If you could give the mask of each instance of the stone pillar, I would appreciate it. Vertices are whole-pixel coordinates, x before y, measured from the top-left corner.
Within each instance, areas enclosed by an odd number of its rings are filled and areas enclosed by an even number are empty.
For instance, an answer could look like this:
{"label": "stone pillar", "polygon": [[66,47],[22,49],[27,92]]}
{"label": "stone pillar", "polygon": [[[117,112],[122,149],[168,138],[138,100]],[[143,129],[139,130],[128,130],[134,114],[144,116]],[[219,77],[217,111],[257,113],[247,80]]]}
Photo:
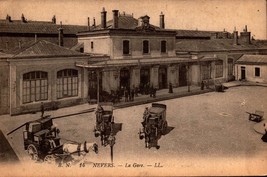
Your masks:
{"label": "stone pillar", "polygon": [[119,87],[119,80],[120,74],[119,70],[111,70],[110,73],[110,80],[109,78],[110,86],[110,90],[116,91]]}
{"label": "stone pillar", "polygon": [[57,72],[53,70],[51,70],[50,72],[49,70],[48,77],[48,100],[55,101],[57,100]]}
{"label": "stone pillar", "polygon": [[88,97],[88,91],[89,87],[88,83],[89,85],[88,81],[89,77],[88,79],[88,70],[86,68],[82,68],[82,72],[81,85],[81,98],[82,98],[86,101]]}
{"label": "stone pillar", "polygon": [[[21,82],[17,82],[16,77],[16,66],[12,65],[10,65],[10,93],[9,91],[10,97],[10,114],[16,113],[17,104],[16,106],[17,100],[16,101],[17,94],[17,85],[22,85],[22,80],[19,81]],[[19,93],[19,90],[18,91]]]}
{"label": "stone pillar", "polygon": [[131,74],[132,72],[131,79],[131,83],[130,87],[132,88],[134,84],[135,87],[138,87],[140,83],[140,68],[139,67],[135,67],[134,69],[133,67]]}
{"label": "stone pillar", "polygon": [[159,86],[158,77],[159,65],[155,65],[157,66],[153,66],[150,71],[150,87],[152,84],[154,88],[158,88]]}
{"label": "stone pillar", "polygon": [[216,78],[216,74],[215,61],[212,61],[211,66],[211,77],[212,81],[211,79],[211,84],[216,84],[214,82]]}
{"label": "stone pillar", "polygon": [[223,75],[224,81],[228,81],[229,77],[228,72],[228,55],[224,55],[223,59],[224,57],[223,62]]}
{"label": "stone pillar", "polygon": [[167,69],[167,73],[168,79],[167,77],[168,83],[168,84],[171,83],[173,87],[176,87],[177,85],[177,79],[176,79],[178,74],[177,71],[176,66],[174,65],[169,65]]}
{"label": "stone pillar", "polygon": [[192,74],[191,83],[193,85],[199,85],[201,81],[201,80],[200,65],[194,64],[196,65],[192,65],[191,68],[192,71],[191,74],[192,72],[191,76]]}

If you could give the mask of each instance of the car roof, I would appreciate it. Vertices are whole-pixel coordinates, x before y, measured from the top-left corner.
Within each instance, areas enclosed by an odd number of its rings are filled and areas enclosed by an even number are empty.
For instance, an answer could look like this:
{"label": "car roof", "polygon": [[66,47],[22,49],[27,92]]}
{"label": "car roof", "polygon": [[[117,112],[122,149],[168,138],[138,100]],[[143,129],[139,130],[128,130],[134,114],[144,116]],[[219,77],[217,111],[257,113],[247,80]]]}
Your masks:
{"label": "car roof", "polygon": [[155,114],[159,114],[165,111],[165,109],[164,108],[156,107],[151,107],[149,110],[150,113]]}

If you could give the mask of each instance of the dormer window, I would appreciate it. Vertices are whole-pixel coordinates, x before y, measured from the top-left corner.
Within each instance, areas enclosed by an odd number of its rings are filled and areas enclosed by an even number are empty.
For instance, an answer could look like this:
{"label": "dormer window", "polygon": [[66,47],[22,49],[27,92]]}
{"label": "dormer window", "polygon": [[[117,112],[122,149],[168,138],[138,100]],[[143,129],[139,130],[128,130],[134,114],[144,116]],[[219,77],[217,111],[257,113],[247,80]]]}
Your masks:
{"label": "dormer window", "polygon": [[148,40],[144,40],[143,43],[143,54],[148,54],[149,52],[149,41]]}

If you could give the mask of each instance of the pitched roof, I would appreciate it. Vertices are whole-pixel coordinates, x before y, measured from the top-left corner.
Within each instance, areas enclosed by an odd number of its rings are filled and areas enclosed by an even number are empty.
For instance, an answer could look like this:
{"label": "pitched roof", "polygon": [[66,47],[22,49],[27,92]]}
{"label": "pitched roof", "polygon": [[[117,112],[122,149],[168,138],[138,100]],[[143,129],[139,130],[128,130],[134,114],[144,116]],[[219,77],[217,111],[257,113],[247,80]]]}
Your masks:
{"label": "pitched roof", "polygon": [[260,65],[263,64],[267,64],[267,55],[243,55],[242,57],[238,59],[236,63],[239,64],[256,64]]}
{"label": "pitched roof", "polygon": [[[60,27],[60,25],[51,22],[39,21],[28,21],[25,23],[22,22],[17,20],[16,21],[8,22],[5,20],[0,20],[0,33],[27,33],[46,34],[58,34],[58,30]],[[88,27],[87,26],[73,25],[62,25],[64,35],[65,34],[75,34],[79,32],[80,31],[84,31],[88,29]]]}
{"label": "pitched roof", "polygon": [[261,48],[263,49],[267,49],[267,47],[265,46],[264,46],[256,41],[252,42],[253,43],[249,45],[241,44],[237,45],[233,45],[233,39],[213,39],[211,40],[180,40],[176,42],[176,51],[186,51],[190,52],[192,51],[196,52],[203,51],[219,51],[238,50],[253,49],[257,49]]}
{"label": "pitched roof", "polygon": [[214,31],[206,31],[190,30],[176,30],[176,36],[179,37],[211,37],[212,35],[212,33],[217,33]]}
{"label": "pitched roof", "polygon": [[[138,25],[138,20],[133,17],[134,16],[128,15],[120,15],[118,18],[118,29],[135,29]],[[106,24],[107,28],[113,28],[113,19],[106,22],[108,23]],[[101,25],[97,25],[93,30],[97,30],[101,29]],[[149,24],[153,27],[157,29],[161,29],[159,27]]]}
{"label": "pitched roof", "polygon": [[50,57],[69,56],[86,56],[86,54],[81,53],[62,47],[50,42],[43,40],[39,40],[41,41],[34,42],[30,42],[22,46],[20,47],[22,48],[16,48],[10,51],[8,51],[9,54],[13,54],[13,57],[11,58],[38,57]]}

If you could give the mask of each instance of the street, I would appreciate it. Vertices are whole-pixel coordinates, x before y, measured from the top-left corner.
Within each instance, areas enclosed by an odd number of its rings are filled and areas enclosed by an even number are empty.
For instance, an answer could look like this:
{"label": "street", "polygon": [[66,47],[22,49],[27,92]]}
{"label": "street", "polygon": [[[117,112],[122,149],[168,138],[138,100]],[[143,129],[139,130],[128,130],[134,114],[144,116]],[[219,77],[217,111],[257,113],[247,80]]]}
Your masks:
{"label": "street", "polygon": [[[248,115],[245,111],[252,112],[256,110],[261,110],[267,113],[267,87],[244,87],[232,87],[222,93],[216,92],[212,92],[199,95],[185,97],[159,102],[167,105],[168,134],[162,136],[159,141],[160,149],[158,150],[154,148],[146,149],[144,140],[140,140],[138,133],[141,126],[142,117],[145,107],[152,104],[141,105],[120,109],[114,110],[115,123],[122,123],[122,131],[118,132],[116,136],[116,143],[114,147],[114,168],[109,168],[94,167],[93,163],[110,163],[110,147],[101,147],[100,138],[95,138],[93,131],[95,123],[95,116],[94,112],[54,120],[54,122],[61,131],[60,136],[63,142],[71,140],[83,143],[84,141],[91,142],[97,142],[99,146],[99,154],[90,153],[86,157],[87,163],[81,173],[88,169],[91,174],[100,175],[100,172],[106,172],[114,174],[122,174],[126,173],[138,175],[233,175],[267,174],[267,144],[261,140],[262,135],[256,132],[253,127],[256,123],[248,120]],[[26,152],[23,147],[22,128],[11,135],[8,139],[21,161],[27,164],[29,159]],[[5,132],[10,131],[30,119],[38,119],[39,113],[6,118],[5,116],[0,116],[2,126],[5,125]],[[65,108],[58,110],[67,115],[70,110],[75,112],[74,108]],[[45,113],[53,115],[56,111],[52,111]],[[42,170],[42,164],[38,164]]]}

